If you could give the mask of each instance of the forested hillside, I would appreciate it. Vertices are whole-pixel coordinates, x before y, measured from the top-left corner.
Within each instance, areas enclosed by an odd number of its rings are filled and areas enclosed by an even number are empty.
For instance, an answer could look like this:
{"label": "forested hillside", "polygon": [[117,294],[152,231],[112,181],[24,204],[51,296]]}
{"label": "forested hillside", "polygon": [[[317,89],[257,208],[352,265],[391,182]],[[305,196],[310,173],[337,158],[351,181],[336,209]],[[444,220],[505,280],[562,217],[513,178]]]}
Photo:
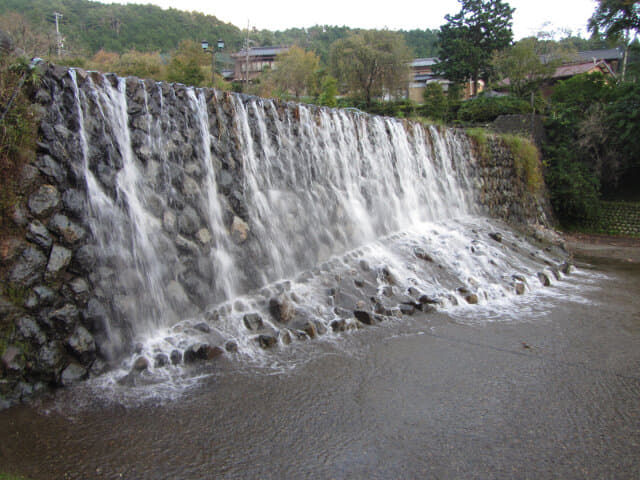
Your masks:
{"label": "forested hillside", "polygon": [[[159,51],[165,53],[175,50],[182,40],[214,40],[221,38],[225,41],[228,51],[236,51],[241,48],[246,32],[211,15],[170,9],[165,10],[154,5],[133,5],[105,4],[83,0],[1,0],[0,5],[0,16],[15,12],[20,13],[39,33],[52,39],[55,32],[54,12],[61,12],[60,29],[65,41],[65,49],[69,55],[92,55],[101,50],[122,53],[134,49],[141,52]],[[282,31],[254,30],[249,33],[253,45],[288,45],[297,44],[306,49],[315,51],[324,62],[327,58],[332,41],[348,36],[354,29],[343,26],[315,26],[307,29],[295,28]],[[433,30],[400,31],[415,57],[436,56],[437,31]]]}

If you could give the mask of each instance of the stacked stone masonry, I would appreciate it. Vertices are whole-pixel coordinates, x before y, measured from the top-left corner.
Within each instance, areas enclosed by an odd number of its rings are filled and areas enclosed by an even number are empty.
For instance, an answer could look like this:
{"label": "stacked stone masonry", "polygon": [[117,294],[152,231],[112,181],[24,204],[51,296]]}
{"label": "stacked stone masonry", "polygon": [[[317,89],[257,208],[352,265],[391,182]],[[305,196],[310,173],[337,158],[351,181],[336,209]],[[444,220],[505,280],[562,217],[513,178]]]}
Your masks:
{"label": "stacked stone masonry", "polygon": [[[103,350],[110,323],[119,322],[126,331],[126,318],[133,302],[146,301],[135,296],[135,278],[118,269],[118,258],[110,258],[106,264],[97,265],[99,243],[93,236],[89,218],[86,186],[77,152],[81,151],[78,129],[78,113],[74,98],[69,93],[72,79],[67,68],[50,65],[43,76],[42,85],[32,99],[42,114],[36,160],[24,167],[21,174],[22,199],[15,205],[12,220],[18,233],[3,235],[0,246],[0,267],[4,285],[0,301],[0,409],[48,387],[69,385],[105,371],[106,360],[115,354]],[[190,161],[189,138],[195,128],[189,118],[175,118],[175,143],[184,146],[167,152],[173,171],[155,173],[172,176],[171,208],[156,213],[164,229],[171,234],[183,263],[193,267],[165,287],[176,307],[205,306],[210,285],[206,285],[208,252],[211,248],[211,233],[205,227],[196,201],[203,172]],[[247,257],[246,272],[260,269],[260,246],[247,222],[243,193],[243,162],[232,136],[224,134],[233,124],[231,94],[225,93],[216,98],[215,113],[208,119],[211,135],[220,140],[213,146],[217,188],[227,199],[223,219],[237,250],[256,251]],[[491,156],[478,161],[475,182],[479,195],[489,214],[515,224],[548,223],[550,217],[547,199],[531,196],[516,175],[511,154],[496,142],[490,142]],[[143,137],[148,128],[140,114],[145,97],[143,85],[155,88],[155,82],[129,78],[127,82],[128,110],[132,149],[153,173],[154,159],[147,156]],[[94,173],[105,190],[115,196],[114,179],[123,162],[119,157],[104,157]],[[159,84],[165,98],[170,98],[176,110],[189,99],[187,86]],[[114,76],[103,76],[77,70],[78,81],[118,81]],[[100,127],[86,118],[92,142],[100,146]],[[120,281],[116,296],[108,296],[116,277]],[[278,103],[280,109],[294,109],[295,105]],[[212,89],[206,92],[208,104],[214,96]],[[150,195],[149,204],[153,208],[154,198]]]}

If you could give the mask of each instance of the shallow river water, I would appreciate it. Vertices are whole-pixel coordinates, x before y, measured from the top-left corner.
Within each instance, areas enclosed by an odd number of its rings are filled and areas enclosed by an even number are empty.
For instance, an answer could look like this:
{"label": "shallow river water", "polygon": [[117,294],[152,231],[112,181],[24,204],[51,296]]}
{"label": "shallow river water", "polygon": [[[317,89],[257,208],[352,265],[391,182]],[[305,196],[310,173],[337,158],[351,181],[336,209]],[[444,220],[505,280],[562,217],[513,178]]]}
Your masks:
{"label": "shallow river water", "polygon": [[297,479],[301,478],[354,479],[498,478],[565,479],[640,478],[640,267],[620,264],[582,265],[578,272],[547,291],[518,298],[507,308],[486,305],[452,314],[438,313],[346,333],[340,346],[324,342],[307,343],[291,353],[296,368],[243,366],[226,358],[190,373],[200,378],[190,389],[172,398],[139,400],[118,397],[87,385],[60,392],[55,396],[0,412],[0,472],[20,474],[32,479],[190,479],[229,478]]}

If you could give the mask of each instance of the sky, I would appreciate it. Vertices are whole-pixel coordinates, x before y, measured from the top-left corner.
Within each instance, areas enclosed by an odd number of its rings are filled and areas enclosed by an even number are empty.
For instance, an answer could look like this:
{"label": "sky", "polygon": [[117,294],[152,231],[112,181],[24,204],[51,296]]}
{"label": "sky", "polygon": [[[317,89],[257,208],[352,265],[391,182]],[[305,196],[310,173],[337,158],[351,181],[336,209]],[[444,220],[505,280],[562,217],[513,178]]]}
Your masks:
{"label": "sky", "polygon": [[[387,28],[391,30],[437,28],[445,23],[444,15],[456,13],[460,10],[458,0],[395,0],[391,2],[377,2],[373,0],[327,0],[315,1],[293,0],[261,0],[257,1],[217,0],[99,0],[105,3],[151,3],[166,8],[171,7],[181,10],[196,11],[217,16],[219,20],[233,24],[242,29],[249,25],[258,29],[281,30],[293,27],[308,27],[314,25],[344,25],[355,28]],[[540,31],[554,31],[571,30],[573,34],[587,36],[586,23],[595,9],[596,0],[507,0],[509,4],[516,9],[513,18],[513,27],[515,39],[533,35]]]}

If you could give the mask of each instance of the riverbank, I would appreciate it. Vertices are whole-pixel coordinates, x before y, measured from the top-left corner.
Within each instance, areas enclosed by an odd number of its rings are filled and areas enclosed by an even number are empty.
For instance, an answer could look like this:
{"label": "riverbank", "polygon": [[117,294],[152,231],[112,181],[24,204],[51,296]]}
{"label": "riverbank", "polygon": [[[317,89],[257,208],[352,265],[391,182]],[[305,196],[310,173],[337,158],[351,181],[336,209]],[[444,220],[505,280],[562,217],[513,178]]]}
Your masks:
{"label": "riverbank", "polygon": [[567,250],[577,259],[581,259],[585,261],[594,261],[598,263],[605,262],[617,262],[625,264],[640,264],[640,238],[622,237],[616,236],[593,234],[573,233],[564,235]]}

